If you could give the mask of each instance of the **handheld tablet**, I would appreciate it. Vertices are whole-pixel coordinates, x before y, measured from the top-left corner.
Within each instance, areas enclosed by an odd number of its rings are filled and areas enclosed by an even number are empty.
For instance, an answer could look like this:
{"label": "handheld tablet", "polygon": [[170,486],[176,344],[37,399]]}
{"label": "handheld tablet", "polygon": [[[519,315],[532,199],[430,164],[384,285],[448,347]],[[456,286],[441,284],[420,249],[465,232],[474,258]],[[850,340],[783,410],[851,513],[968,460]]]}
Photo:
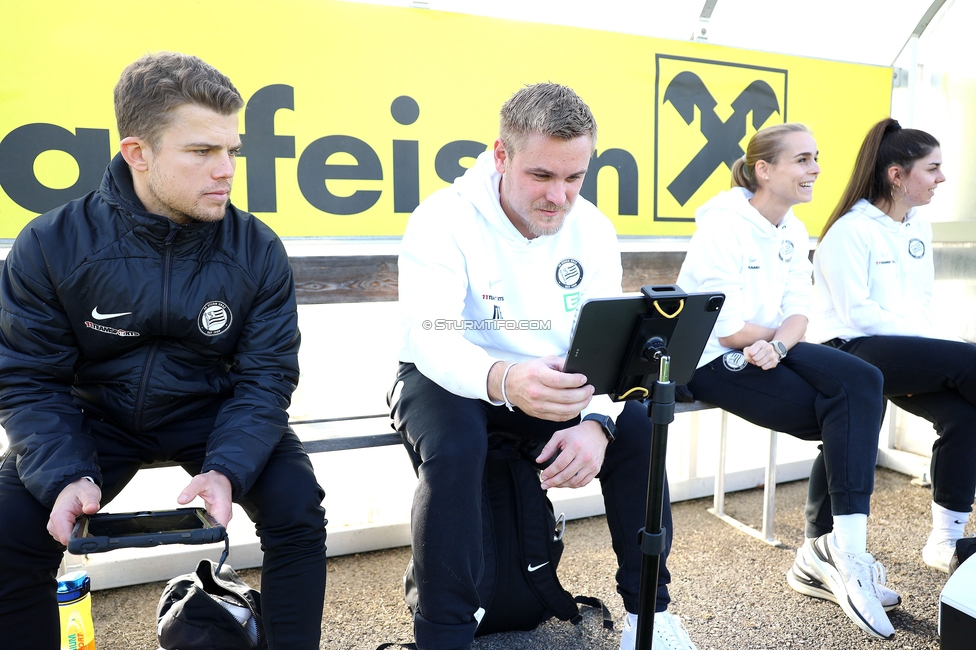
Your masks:
{"label": "handheld tablet", "polygon": [[564,365],[564,372],[578,372],[585,375],[597,394],[607,394],[616,401],[639,396],[627,394],[634,387],[650,388],[657,379],[658,361],[641,357],[640,349],[645,341],[657,338],[671,359],[669,379],[677,384],[686,384],[691,380],[725,298],[723,293],[684,294],[677,286],[653,287],[655,300],[651,301],[640,293],[616,298],[593,299],[585,303],[581,309]]}
{"label": "handheld tablet", "polygon": [[226,537],[226,530],[202,508],[180,508],[168,511],[147,511],[130,513],[82,515],[78,517],[68,543],[69,553],[80,554],[103,552],[119,548],[150,547],[166,544],[203,544],[223,541]]}

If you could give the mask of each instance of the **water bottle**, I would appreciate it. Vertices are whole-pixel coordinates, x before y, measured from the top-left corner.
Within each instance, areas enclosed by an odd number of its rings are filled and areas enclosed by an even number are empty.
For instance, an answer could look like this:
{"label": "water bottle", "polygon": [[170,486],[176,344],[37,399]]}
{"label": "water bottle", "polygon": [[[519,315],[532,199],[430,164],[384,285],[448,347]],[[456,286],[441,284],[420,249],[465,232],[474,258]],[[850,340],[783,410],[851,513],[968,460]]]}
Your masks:
{"label": "water bottle", "polygon": [[61,576],[58,580],[57,597],[59,605],[61,632],[61,650],[95,650],[94,630],[91,613],[90,576],[84,571],[75,571]]}

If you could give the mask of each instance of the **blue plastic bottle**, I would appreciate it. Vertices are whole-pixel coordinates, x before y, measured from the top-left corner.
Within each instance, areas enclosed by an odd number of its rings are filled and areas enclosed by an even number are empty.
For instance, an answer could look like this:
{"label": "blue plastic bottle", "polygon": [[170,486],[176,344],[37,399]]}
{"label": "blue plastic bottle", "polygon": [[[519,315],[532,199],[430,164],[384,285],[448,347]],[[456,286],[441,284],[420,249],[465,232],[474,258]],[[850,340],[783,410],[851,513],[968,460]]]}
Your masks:
{"label": "blue plastic bottle", "polygon": [[91,612],[90,578],[86,571],[76,571],[61,576],[58,580],[57,595],[59,606],[61,629],[61,650],[95,650],[94,629]]}

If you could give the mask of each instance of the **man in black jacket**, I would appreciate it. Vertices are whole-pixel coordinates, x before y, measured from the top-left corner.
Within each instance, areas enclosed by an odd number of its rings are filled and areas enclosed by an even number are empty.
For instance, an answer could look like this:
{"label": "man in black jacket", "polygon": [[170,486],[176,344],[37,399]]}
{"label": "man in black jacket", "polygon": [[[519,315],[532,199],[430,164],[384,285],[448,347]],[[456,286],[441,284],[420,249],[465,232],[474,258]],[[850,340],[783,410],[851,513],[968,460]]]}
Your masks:
{"label": "man in black jacket", "polygon": [[121,151],[109,165],[100,189],[32,221],[17,237],[0,276],[0,419],[11,445],[0,471],[0,630],[29,630],[28,635],[5,634],[5,648],[55,649],[59,648],[56,572],[76,517],[93,513],[114,498],[142,464],[174,460],[193,476],[176,501],[184,505],[199,496],[220,524],[229,522],[232,502],[238,502],[256,524],[264,552],[262,585],[264,625],[270,648],[318,649],[326,577],[324,497],[304,448],[288,424],[286,411],[298,379],[299,332],[293,279],[282,243],[267,226],[230,204],[229,197],[239,148],[238,115],[244,100],[228,78],[196,57],[160,52],[128,65],[114,91]]}

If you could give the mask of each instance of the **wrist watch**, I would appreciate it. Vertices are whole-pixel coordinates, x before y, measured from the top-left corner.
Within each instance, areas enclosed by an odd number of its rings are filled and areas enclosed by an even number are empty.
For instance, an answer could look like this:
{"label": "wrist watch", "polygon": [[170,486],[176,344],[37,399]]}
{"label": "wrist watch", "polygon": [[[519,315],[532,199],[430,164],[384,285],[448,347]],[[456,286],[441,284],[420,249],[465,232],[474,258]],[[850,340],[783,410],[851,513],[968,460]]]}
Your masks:
{"label": "wrist watch", "polygon": [[608,440],[608,444],[613,442],[615,439],[617,431],[616,426],[612,418],[606,415],[591,413],[582,418],[581,423],[590,420],[595,421],[600,424]]}
{"label": "wrist watch", "polygon": [[778,354],[780,361],[787,356],[787,348],[782,342],[777,340],[774,340],[769,342]]}

